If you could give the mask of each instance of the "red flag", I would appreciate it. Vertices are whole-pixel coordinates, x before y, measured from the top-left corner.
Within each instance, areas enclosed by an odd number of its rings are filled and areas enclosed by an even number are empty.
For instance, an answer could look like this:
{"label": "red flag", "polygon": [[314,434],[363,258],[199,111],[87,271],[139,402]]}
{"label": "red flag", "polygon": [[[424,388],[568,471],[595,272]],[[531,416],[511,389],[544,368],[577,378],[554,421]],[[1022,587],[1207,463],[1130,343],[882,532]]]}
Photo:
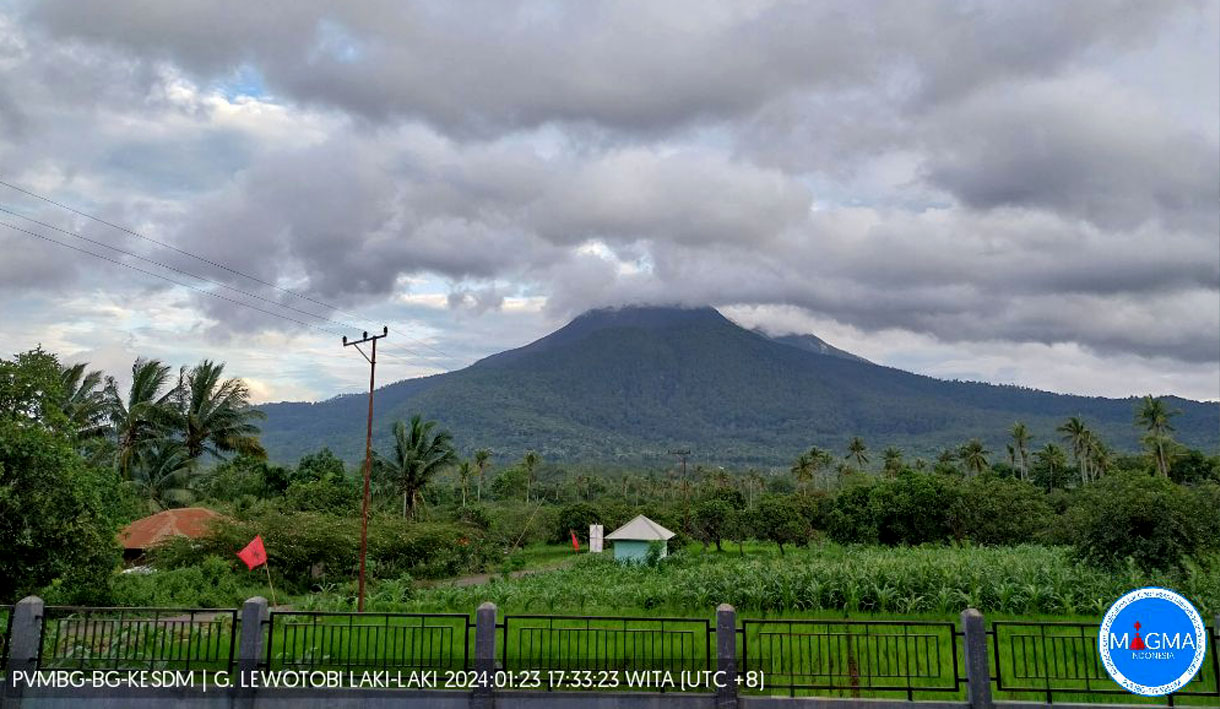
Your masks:
{"label": "red flag", "polygon": [[251,570],[266,563],[267,558],[261,535],[257,535],[244,549],[236,553]]}
{"label": "red flag", "polygon": [[580,546],[577,538],[574,531],[570,530],[572,544],[574,551],[579,552]]}

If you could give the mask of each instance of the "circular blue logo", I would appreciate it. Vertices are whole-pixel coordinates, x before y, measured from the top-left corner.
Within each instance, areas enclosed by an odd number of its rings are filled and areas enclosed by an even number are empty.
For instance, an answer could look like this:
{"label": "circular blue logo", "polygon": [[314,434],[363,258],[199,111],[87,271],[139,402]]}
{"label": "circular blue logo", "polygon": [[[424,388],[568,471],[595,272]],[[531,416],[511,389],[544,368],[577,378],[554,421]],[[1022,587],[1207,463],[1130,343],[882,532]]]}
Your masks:
{"label": "circular blue logo", "polygon": [[1206,651],[1206,635],[1202,618],[1194,607],[1181,595],[1163,588],[1150,587],[1128,592],[1111,606],[1101,623],[1098,646],[1103,666],[1117,683],[1132,693],[1145,696],[1162,696],[1176,691],[1189,682],[1202,666]]}

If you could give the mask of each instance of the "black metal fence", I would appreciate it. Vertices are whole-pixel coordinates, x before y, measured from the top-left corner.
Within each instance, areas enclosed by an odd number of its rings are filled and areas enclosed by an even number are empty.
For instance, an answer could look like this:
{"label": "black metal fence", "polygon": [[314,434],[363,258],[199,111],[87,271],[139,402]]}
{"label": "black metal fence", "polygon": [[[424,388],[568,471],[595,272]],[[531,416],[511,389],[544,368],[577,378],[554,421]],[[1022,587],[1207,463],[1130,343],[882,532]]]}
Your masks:
{"label": "black metal fence", "polygon": [[[965,698],[966,629],[953,622],[819,619],[742,619],[733,631],[738,672],[742,678],[753,674],[763,684],[740,682],[738,691],[850,697]],[[718,670],[715,624],[707,618],[535,615],[507,615],[495,624],[497,689],[552,688],[621,691],[633,689],[711,691],[711,686],[663,684],[658,677],[697,676]],[[462,671],[474,669],[476,622],[462,613],[368,613],[272,611],[263,625],[262,666],[268,669],[366,671]],[[236,610],[192,609],[51,607],[44,609],[38,642],[38,669],[174,670],[190,672],[236,669],[239,618]],[[994,621],[986,632],[971,630],[970,645],[989,654],[988,667],[975,667],[985,679],[989,672],[997,699],[1125,703],[1132,697],[1107,676],[1097,651],[1098,625],[1090,622]],[[1212,645],[1201,670],[1182,690],[1160,701],[1171,705],[1220,706],[1220,638],[1215,627],[1206,629]],[[6,666],[12,640],[13,607],[0,605],[0,671]],[[637,683],[628,681],[631,674],[648,677]]]}
{"label": "black metal fence", "polygon": [[[1057,622],[994,621],[989,632],[992,642],[992,675],[996,691],[1006,697],[1027,698],[1031,695],[1041,696],[1049,703],[1057,698],[1071,697],[1079,701],[1090,695],[1100,698],[1111,695],[1127,697],[1132,696],[1111,679],[1102,665],[1097,646],[1099,627],[1096,623]],[[1211,645],[1203,667],[1187,685],[1165,700],[1173,707],[1176,697],[1220,697],[1220,660],[1216,655],[1217,629],[1208,628]]]}
{"label": "black metal fence", "polygon": [[208,670],[230,670],[233,666],[237,645],[237,610],[209,609],[119,608],[47,607],[43,616],[39,663],[39,669],[181,670],[190,672]]}
{"label": "black metal fence", "polygon": [[828,692],[845,696],[869,696],[902,693],[912,700],[916,694],[958,692],[965,681],[956,624],[945,622],[744,619],[741,624],[740,667],[742,672],[761,672],[765,679],[765,690],[787,690],[790,695]]}
{"label": "black metal fence", "polygon": [[268,668],[274,669],[341,670],[347,671],[368,670],[436,671],[469,669],[473,656],[473,624],[468,615],[452,613],[353,613],[272,611],[269,618],[266,647]]}
{"label": "black metal fence", "polygon": [[625,674],[664,672],[676,682],[683,671],[689,675],[715,669],[714,628],[708,619],[604,616],[506,615],[499,627],[502,633],[500,647],[501,668],[515,678],[528,676],[525,684],[531,684],[534,678],[545,688],[561,686],[565,689],[626,689],[645,688],[663,691],[670,688],[658,680],[642,681],[635,686]]}

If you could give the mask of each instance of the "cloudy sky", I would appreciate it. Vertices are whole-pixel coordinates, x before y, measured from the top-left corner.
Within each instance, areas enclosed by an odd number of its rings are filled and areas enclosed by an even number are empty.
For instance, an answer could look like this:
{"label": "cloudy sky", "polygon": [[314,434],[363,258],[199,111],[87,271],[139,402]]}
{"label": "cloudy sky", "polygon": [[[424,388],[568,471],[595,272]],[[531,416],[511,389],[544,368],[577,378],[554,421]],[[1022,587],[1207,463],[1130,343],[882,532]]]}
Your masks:
{"label": "cloudy sky", "polygon": [[368,369],[337,337],[390,323],[382,381],[453,369],[546,333],[587,308],[640,302],[714,305],[743,325],[810,333],[878,362],[928,374],[1102,395],[1154,392],[1220,399],[1220,1],[771,2],[313,2],[0,0],[0,180],[28,192],[0,187],[0,341],[6,354],[41,344],[66,356],[117,372],[139,353],[179,364],[215,357],[249,380],[260,400],[315,399],[362,387]]}

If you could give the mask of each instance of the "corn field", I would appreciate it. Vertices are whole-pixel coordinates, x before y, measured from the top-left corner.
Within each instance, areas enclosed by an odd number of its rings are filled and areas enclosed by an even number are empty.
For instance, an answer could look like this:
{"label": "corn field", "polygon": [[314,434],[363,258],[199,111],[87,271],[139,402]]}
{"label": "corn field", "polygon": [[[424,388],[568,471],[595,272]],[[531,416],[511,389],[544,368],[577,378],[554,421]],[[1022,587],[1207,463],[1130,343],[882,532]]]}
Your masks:
{"label": "corn field", "polygon": [[823,611],[952,617],[968,606],[1001,616],[1101,616],[1115,599],[1133,588],[1149,585],[1170,586],[1187,596],[1208,619],[1220,610],[1220,568],[1191,568],[1173,575],[1151,577],[1133,568],[1107,571],[1074,563],[1068,549],[1028,545],[1005,548],[892,548],[825,545],[768,558],[732,553],[676,554],[656,567],[618,565],[610,556],[583,556],[568,568],[472,587],[440,587],[421,591],[403,605],[419,609],[464,610],[488,600],[516,612],[577,612],[604,609],[662,609],[703,614],[723,601],[750,613],[814,613]]}

